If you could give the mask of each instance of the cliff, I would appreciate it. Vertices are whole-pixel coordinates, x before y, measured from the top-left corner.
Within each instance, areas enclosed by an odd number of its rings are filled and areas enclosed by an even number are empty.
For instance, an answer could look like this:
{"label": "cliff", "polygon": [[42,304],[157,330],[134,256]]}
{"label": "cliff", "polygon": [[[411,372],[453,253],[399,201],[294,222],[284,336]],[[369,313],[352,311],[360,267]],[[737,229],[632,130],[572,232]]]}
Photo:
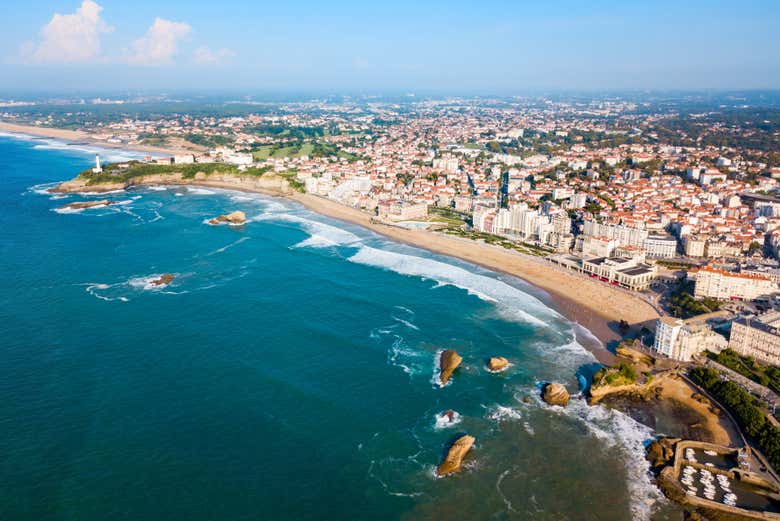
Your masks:
{"label": "cliff", "polygon": [[186,176],[181,172],[169,172],[135,176],[127,178],[118,176],[116,181],[106,178],[102,178],[98,181],[83,175],[62,183],[49,191],[62,193],[85,192],[104,192],[127,189],[132,187],[157,184],[168,185],[193,185],[258,192],[273,195],[289,195],[294,191],[288,179],[277,174],[267,173],[260,176],[247,174],[199,171],[192,176]]}

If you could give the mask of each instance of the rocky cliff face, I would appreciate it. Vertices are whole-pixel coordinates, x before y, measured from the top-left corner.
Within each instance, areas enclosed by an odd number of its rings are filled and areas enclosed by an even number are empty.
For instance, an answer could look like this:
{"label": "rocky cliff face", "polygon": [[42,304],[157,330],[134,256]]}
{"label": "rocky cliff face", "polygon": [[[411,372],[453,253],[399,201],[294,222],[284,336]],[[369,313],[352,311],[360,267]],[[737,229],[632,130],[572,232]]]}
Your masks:
{"label": "rocky cliff face", "polygon": [[451,377],[453,372],[462,362],[462,357],[454,350],[449,349],[442,352],[440,358],[440,381],[442,386],[446,384]]}
{"label": "rocky cliff face", "polygon": [[450,448],[444,460],[437,469],[437,476],[445,476],[456,472],[460,470],[462,464],[462,460],[469,451],[475,442],[475,437],[468,435],[464,435],[457,439]]}
{"label": "rocky cliff face", "polygon": [[194,185],[271,193],[275,195],[289,195],[293,192],[287,179],[270,173],[262,176],[240,175],[198,172],[193,178],[184,178],[181,173],[158,174],[134,177],[125,181],[105,182],[94,184],[89,184],[87,179],[78,177],[72,180],[64,182],[49,191],[62,193],[83,192],[103,192],[127,189],[134,186],[151,185]]}
{"label": "rocky cliff face", "polygon": [[680,441],[680,438],[661,437],[649,444],[646,450],[646,456],[653,469],[659,469],[671,461],[674,456],[674,451],[676,443]]}
{"label": "rocky cliff face", "polygon": [[563,385],[558,383],[547,383],[542,390],[542,398],[548,405],[556,405],[564,407],[568,404],[570,397],[569,393]]}

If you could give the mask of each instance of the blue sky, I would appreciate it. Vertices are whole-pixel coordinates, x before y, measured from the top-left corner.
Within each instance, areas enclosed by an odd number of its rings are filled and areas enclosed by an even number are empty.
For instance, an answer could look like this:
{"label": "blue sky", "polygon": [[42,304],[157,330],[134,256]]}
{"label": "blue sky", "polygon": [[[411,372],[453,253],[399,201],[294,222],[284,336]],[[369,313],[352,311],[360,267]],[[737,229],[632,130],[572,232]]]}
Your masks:
{"label": "blue sky", "polygon": [[538,89],[683,89],[780,88],[780,1],[616,1],[612,0],[437,2],[318,1],[256,2],[233,0],[209,1],[94,0],[24,1],[4,0],[0,29],[0,90],[84,89],[105,90],[160,89],[275,91],[424,91],[518,93]]}

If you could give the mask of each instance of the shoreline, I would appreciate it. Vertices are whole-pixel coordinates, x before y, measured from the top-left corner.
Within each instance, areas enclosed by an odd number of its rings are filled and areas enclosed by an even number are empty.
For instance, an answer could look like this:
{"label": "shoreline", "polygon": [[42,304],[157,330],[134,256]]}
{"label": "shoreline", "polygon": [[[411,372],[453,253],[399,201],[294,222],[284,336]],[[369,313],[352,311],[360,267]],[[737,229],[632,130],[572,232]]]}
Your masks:
{"label": "shoreline", "polygon": [[[520,279],[529,285],[531,294],[585,330],[574,329],[578,341],[601,363],[608,365],[614,363],[614,354],[607,348],[621,338],[614,325],[620,320],[627,320],[635,329],[645,325],[652,326],[658,316],[656,310],[645,301],[597,281],[587,279],[578,274],[561,270],[543,260],[487,244],[427,231],[411,230],[377,222],[368,213],[319,196],[297,193],[285,193],[274,186],[262,187],[236,179],[236,183],[223,180],[191,179],[184,180],[173,177],[169,179],[159,178],[122,185],[107,185],[102,190],[114,190],[147,185],[190,185],[257,193],[291,200],[318,214],[365,228],[392,240],[480,266],[491,271]],[[81,192],[85,186],[67,187],[66,192]],[[93,186],[92,191],[101,192],[100,186]]]}
{"label": "shoreline", "polygon": [[61,140],[68,144],[72,142],[76,142],[108,149],[118,149],[137,152],[146,152],[165,156],[186,153],[192,153],[195,151],[189,149],[173,147],[162,147],[150,145],[137,144],[111,143],[97,139],[87,132],[74,130],[60,129],[49,127],[42,127],[12,123],[4,121],[0,121],[0,132]]}
{"label": "shoreline", "polygon": [[319,196],[296,193],[286,197],[319,214],[361,226],[396,241],[471,263],[495,272],[521,279],[535,289],[534,295],[570,320],[585,328],[602,343],[597,343],[584,334],[578,334],[578,339],[601,363],[610,364],[614,362],[614,354],[607,349],[610,343],[620,340],[621,336],[610,327],[610,323],[625,319],[634,327],[652,326],[659,315],[651,305],[640,299],[599,282],[560,270],[541,259],[527,256],[495,246],[427,231],[413,230],[373,222],[370,215],[362,211]]}

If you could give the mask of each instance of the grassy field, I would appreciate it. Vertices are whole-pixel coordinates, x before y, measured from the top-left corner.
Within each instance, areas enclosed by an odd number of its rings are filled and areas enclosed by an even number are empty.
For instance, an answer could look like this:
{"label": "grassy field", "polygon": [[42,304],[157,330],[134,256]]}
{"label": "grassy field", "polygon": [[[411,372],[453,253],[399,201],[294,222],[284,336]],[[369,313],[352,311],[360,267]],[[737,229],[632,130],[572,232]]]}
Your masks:
{"label": "grassy field", "polygon": [[288,146],[272,144],[267,145],[263,145],[252,151],[254,160],[262,160],[270,158],[283,158],[288,157],[311,156],[311,155],[315,148],[313,143],[304,143],[301,145],[292,145]]}
{"label": "grassy field", "polygon": [[194,178],[197,173],[201,172],[207,175],[218,173],[248,176],[261,176],[270,171],[272,167],[251,167],[240,171],[237,166],[220,163],[204,163],[177,165],[164,165],[144,163],[136,161],[131,161],[126,168],[121,168],[116,164],[105,165],[101,173],[93,173],[91,169],[80,172],[79,177],[87,179],[89,184],[124,182],[135,177],[181,173],[184,179]]}

